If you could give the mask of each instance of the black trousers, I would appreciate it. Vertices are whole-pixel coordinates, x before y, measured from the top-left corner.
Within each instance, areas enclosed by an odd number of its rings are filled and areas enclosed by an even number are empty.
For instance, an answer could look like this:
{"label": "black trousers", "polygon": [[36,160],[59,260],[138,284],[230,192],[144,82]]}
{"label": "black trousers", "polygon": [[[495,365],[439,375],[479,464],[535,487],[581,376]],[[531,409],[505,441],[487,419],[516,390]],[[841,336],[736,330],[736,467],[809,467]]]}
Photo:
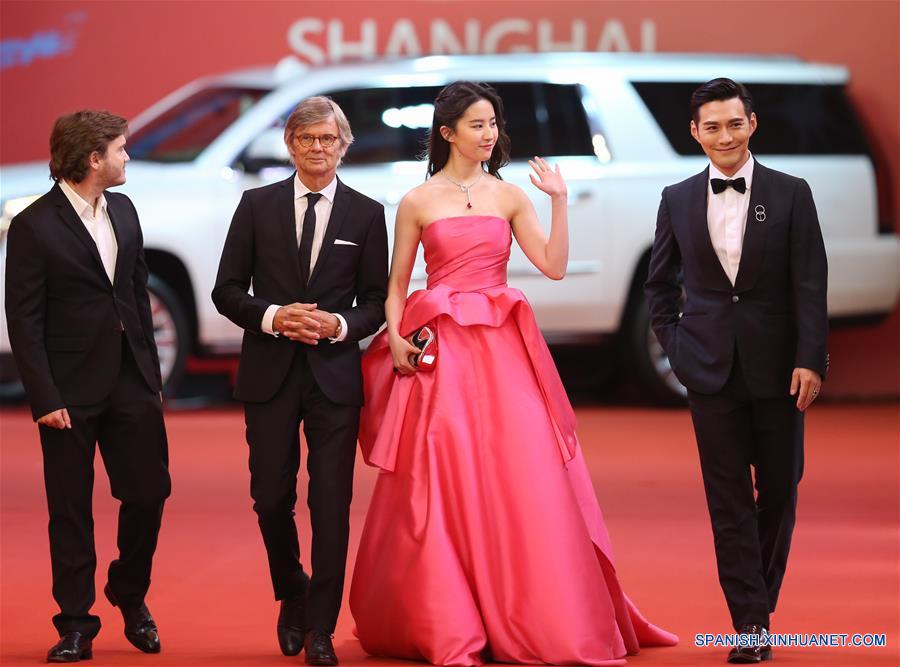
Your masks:
{"label": "black trousers", "polygon": [[122,606],[140,605],[149,587],[152,561],[156,548],[164,502],[170,493],[167,440],[160,397],[148,387],[135,363],[127,343],[123,341],[122,363],[118,380],[110,394],[99,404],[67,407],[73,428],[60,430],[39,425],[49,517],[49,531],[54,597],[61,610],[52,620],[60,636],[74,630],[93,638],[100,630],[100,618],[89,613],[95,599],[96,554],[94,544],[92,506],[95,448],[98,443],[109,479],[112,495],[121,502],[118,518],[118,558],[109,564],[108,583]]}
{"label": "black trousers", "polygon": [[[284,384],[270,402],[245,404],[246,434],[250,452],[251,493],[266,549],[275,598],[280,600],[306,594],[306,627],[330,633],[334,632],[342,598],[349,537],[349,518],[360,407],[333,403],[320,390],[309,367],[305,350],[298,350]],[[294,510],[297,498],[297,475],[300,463],[300,443],[299,428],[302,421],[307,442],[308,498],[312,530],[311,549],[311,580],[301,566]]]}
{"label": "black trousers", "polygon": [[[705,490],[713,531],[719,578],[736,629],[746,624],[759,624],[769,628],[769,614],[774,611],[785,572],[795,520],[798,486],[803,470],[803,413],[796,410],[796,397],[756,398],[751,395],[744,380],[737,355],[726,386],[714,396],[689,392],[689,401],[698,447]],[[755,472],[755,497],[751,467]]]}

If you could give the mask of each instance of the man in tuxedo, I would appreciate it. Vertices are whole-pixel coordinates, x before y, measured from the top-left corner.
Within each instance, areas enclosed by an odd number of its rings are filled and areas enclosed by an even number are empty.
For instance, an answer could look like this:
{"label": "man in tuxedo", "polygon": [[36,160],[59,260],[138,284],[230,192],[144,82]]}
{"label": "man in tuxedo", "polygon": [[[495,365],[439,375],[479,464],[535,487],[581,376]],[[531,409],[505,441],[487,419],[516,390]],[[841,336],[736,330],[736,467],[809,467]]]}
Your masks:
{"label": "man in tuxedo", "polygon": [[[817,396],[828,366],[826,290],[828,262],[810,188],[804,180],[764,167],[751,156],[748,144],[758,124],[747,88],[729,79],[715,79],[698,88],[691,97],[691,132],[709,158],[710,166],[698,175],[663,189],[645,293],[648,299],[653,330],[666,351],[674,372],[687,389],[714,538],[720,580],[736,631],[759,638],[769,631],[769,614],[774,611],[785,570],[795,518],[798,485],[803,470],[803,413]],[[728,662],[748,663],[771,659],[771,647],[763,644],[732,649]],[[686,299],[681,307],[682,280]]]}
{"label": "man in tuxedo", "polygon": [[[284,655],[296,655],[305,648],[307,665],[337,665],[331,638],[341,604],[349,536],[349,519],[355,452],[363,394],[359,342],[383,325],[387,278],[387,240],[383,206],[341,183],[335,172],[353,139],[345,114],[331,99],[315,96],[300,103],[287,120],[283,137],[297,172],[287,180],[245,192],[234,215],[223,250],[212,298],[219,312],[245,330],[234,397],[245,403],[246,436],[250,452],[251,494],[266,549],[275,598],[281,602],[276,633]],[[297,529],[293,518],[300,456],[299,426],[302,421],[307,443],[308,497],[312,531],[311,580],[300,563]]]}
{"label": "man in tuxedo", "polygon": [[92,641],[100,629],[100,618],[89,613],[95,599],[94,578],[96,563],[93,534],[92,497],[95,446],[98,442],[113,496],[121,501],[118,522],[119,557],[110,563],[104,593],[113,605],[121,607],[127,639],[143,652],[156,653],[161,649],[157,628],[144,602],[164,504],[170,492],[167,442],[161,402],[161,379],[147,287],[148,274],[140,225],[133,203],[124,195],[105,190],[125,183],[127,122],[107,112],[82,111],[57,119],[50,138],[52,189],[13,219],[8,233],[6,307],[10,344],[40,433],[49,516],[49,532],[54,596],[61,610],[52,620],[62,639],[48,651],[49,662],[75,662],[92,657]]}

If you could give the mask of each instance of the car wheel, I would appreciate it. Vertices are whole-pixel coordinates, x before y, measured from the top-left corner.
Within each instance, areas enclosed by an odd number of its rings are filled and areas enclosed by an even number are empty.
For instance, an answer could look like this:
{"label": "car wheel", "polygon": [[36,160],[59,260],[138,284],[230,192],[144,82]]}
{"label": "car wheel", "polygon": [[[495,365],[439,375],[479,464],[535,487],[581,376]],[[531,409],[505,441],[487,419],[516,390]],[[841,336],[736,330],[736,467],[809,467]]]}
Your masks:
{"label": "car wheel", "polygon": [[173,395],[184,375],[189,347],[189,331],[183,307],[175,294],[168,285],[152,274],[148,281],[148,288],[153,326],[153,333],[158,352],[164,395]]}
{"label": "car wheel", "polygon": [[636,295],[625,330],[626,342],[633,369],[642,394],[646,395],[649,401],[660,405],[681,406],[686,402],[687,390],[676,377],[666,354],[651,328],[648,308],[643,293]]}

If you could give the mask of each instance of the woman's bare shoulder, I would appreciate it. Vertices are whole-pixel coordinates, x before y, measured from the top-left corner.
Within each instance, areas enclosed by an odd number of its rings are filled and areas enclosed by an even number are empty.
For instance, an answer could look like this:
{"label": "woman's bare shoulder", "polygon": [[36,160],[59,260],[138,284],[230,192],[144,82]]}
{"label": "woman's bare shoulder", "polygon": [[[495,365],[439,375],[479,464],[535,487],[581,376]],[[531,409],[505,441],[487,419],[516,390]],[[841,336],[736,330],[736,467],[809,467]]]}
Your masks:
{"label": "woman's bare shoulder", "polygon": [[509,181],[497,179],[498,186],[499,186],[504,194],[515,197],[523,196],[525,191],[519,186]]}
{"label": "woman's bare shoulder", "polygon": [[427,208],[429,203],[434,201],[434,195],[435,185],[430,179],[411,189],[401,198],[398,208],[398,216],[402,215],[405,219],[410,220],[421,226],[422,220],[427,218]]}
{"label": "woman's bare shoulder", "polygon": [[525,201],[527,201],[527,196],[522,188],[511,182],[498,179],[494,179],[494,185],[498,205],[506,211],[510,220],[517,213]]}
{"label": "woman's bare shoulder", "polygon": [[405,203],[409,206],[416,206],[421,205],[429,200],[435,188],[435,183],[430,179],[408,191],[400,201]]}

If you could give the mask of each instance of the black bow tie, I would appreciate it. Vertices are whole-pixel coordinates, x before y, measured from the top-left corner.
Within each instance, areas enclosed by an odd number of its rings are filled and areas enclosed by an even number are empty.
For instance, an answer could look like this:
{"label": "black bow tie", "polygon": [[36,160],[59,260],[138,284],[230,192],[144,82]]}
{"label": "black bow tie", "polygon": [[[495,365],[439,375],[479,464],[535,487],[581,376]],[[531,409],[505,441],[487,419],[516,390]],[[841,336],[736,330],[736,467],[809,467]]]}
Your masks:
{"label": "black bow tie", "polygon": [[742,176],[741,178],[724,180],[724,179],[714,178],[710,179],[712,190],[714,194],[719,194],[729,187],[742,194],[746,192],[746,181]]}

